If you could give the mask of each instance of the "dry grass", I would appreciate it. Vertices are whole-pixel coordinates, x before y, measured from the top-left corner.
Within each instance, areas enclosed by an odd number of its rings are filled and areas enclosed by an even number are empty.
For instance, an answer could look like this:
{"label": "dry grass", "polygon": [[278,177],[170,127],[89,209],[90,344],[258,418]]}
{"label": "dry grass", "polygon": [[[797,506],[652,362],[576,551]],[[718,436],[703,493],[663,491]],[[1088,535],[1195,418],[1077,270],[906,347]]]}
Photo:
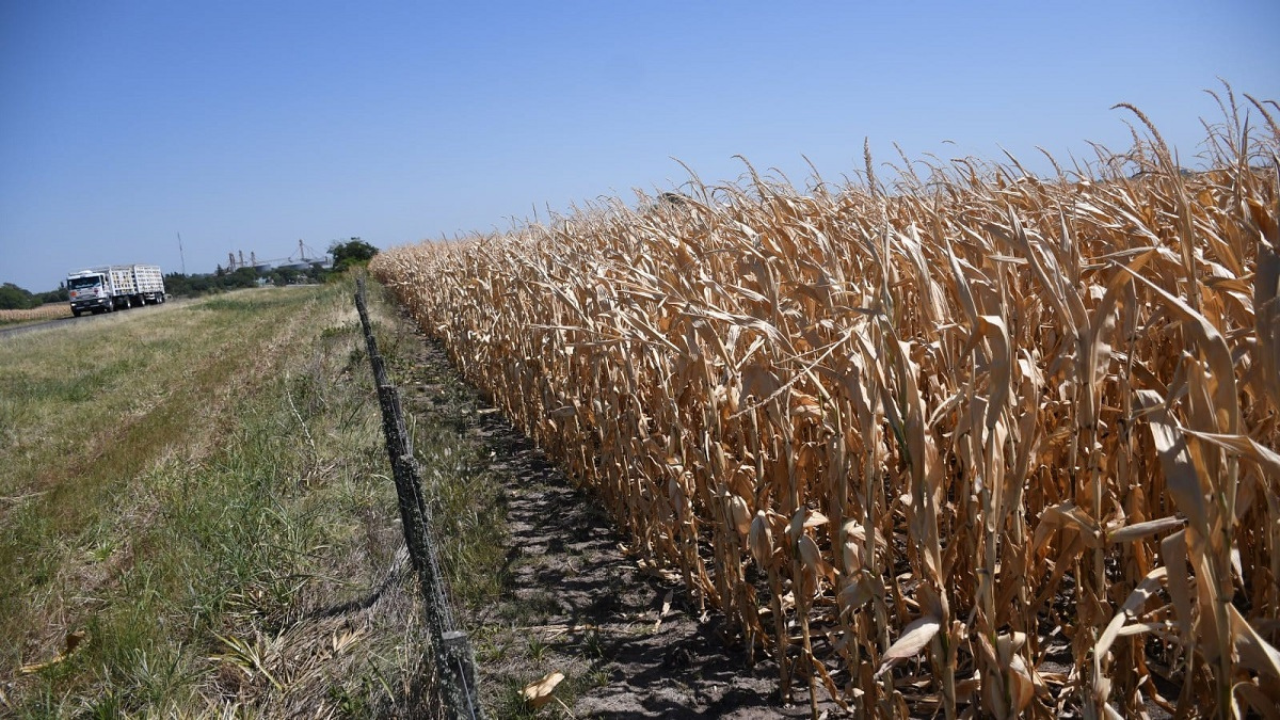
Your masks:
{"label": "dry grass", "polygon": [[69,303],[60,303],[46,304],[36,308],[13,310],[0,310],[0,325],[24,322],[58,319],[72,316]]}
{"label": "dry grass", "polygon": [[1190,716],[1225,717],[1273,713],[1280,696],[1280,427],[1280,238],[1276,173],[1269,168],[1280,142],[1270,103],[1250,102],[1251,124],[1228,87],[1222,125],[1206,126],[1208,173],[1182,174],[1151,124],[1136,109],[1135,145],[1121,157],[1100,148],[1096,164],[1037,180],[1017,166],[959,160],[923,175],[904,167],[891,187],[875,181],[869,156],[864,183],[835,188],[819,182],[808,194],[752,173],[737,186],[709,188],[694,182],[689,197],[640,198],[638,210],[617,201],[503,235],[401,248],[379,255],[370,268],[451,351],[457,364],[521,426],[606,501],[642,559],[669,567],[739,628],[748,646],[778,659],[784,696],[800,683],[863,715],[893,718],[911,712],[1052,718],[1072,709],[1091,717],[1136,716],[1152,704]]}

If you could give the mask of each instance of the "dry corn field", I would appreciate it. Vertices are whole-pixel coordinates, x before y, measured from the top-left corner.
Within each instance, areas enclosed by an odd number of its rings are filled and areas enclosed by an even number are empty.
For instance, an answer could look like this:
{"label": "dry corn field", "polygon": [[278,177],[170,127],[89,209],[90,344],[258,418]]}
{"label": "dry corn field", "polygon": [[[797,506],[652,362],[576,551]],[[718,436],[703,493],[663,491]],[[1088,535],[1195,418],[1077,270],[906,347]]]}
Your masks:
{"label": "dry corn field", "polygon": [[500,408],[608,505],[638,560],[674,574],[739,632],[744,652],[777,660],[783,698],[799,687],[866,717],[1136,717],[1162,710],[1192,717],[1280,716],[1280,252],[1276,104],[1226,96],[1223,124],[1206,124],[1205,173],[1182,172],[1147,118],[1133,107],[1134,147],[1045,179],[1030,177],[1014,159],[999,165],[970,160],[902,165],[887,183],[869,156],[859,181],[801,191],[752,171],[738,184],[639,199],[637,210],[618,199],[499,235],[397,248],[376,257],[371,269]]}
{"label": "dry corn field", "polygon": [[64,302],[43,305],[37,308],[9,310],[0,310],[0,324],[31,321],[59,319],[72,316],[69,303]]}

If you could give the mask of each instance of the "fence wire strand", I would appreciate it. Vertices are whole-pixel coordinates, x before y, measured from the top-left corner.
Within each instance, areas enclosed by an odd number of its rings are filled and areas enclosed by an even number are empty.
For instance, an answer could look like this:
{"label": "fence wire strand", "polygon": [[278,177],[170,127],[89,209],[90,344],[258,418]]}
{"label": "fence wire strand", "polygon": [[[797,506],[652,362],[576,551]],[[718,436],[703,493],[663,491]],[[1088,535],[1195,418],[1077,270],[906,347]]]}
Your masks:
{"label": "fence wire strand", "polygon": [[369,357],[378,393],[388,454],[394,480],[405,539],[412,564],[417,574],[423,599],[425,618],[429,629],[434,662],[440,682],[440,694],[447,717],[453,719],[483,720],[484,713],[477,700],[476,669],[473,651],[466,633],[459,628],[452,610],[447,582],[442,573],[433,536],[432,516],[422,490],[421,475],[409,440],[399,390],[388,378],[384,361],[378,350],[367,311],[366,292],[363,279],[358,279],[355,300],[363,328]]}

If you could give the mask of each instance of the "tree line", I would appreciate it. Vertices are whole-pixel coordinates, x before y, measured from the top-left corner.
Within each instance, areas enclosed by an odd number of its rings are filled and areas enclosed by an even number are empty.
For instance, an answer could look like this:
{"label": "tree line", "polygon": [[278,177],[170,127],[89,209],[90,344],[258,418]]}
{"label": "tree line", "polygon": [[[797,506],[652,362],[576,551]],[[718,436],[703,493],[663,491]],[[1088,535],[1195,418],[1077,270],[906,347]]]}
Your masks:
{"label": "tree line", "polygon": [[[251,267],[244,267],[230,272],[219,265],[214,273],[195,274],[169,273],[164,276],[166,294],[171,297],[195,297],[207,294],[266,285],[282,286],[310,282],[323,282],[334,274],[341,273],[352,267],[366,264],[379,251],[376,247],[358,239],[334,244],[328,250],[333,259],[332,268],[325,268],[319,262],[304,268],[282,267],[260,272]],[[0,289],[0,309],[29,309],[50,303],[69,302],[66,284],[61,282],[59,288],[45,292],[34,293],[11,283],[5,283]]]}
{"label": "tree line", "polygon": [[36,308],[44,304],[70,301],[64,284],[56,290],[38,293],[33,293],[12,283],[4,283],[0,288],[0,310]]}

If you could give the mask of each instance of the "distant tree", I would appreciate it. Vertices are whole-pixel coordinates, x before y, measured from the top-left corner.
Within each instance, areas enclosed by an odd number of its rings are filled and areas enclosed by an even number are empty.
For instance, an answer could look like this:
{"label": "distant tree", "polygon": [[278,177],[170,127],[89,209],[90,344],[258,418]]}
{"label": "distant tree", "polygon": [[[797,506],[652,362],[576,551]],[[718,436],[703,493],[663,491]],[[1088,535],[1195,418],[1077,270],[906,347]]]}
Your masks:
{"label": "distant tree", "polygon": [[11,283],[5,283],[0,289],[0,309],[25,309],[35,307],[40,304],[33,296],[30,292]]}
{"label": "distant tree", "polygon": [[376,247],[357,238],[353,238],[348,242],[334,242],[329,249],[329,253],[333,258],[333,268],[335,272],[340,272],[352,266],[367,264],[379,251]]}
{"label": "distant tree", "polygon": [[164,275],[165,291],[167,295],[175,297],[184,297],[191,296],[191,276],[175,272]]}
{"label": "distant tree", "polygon": [[36,294],[35,299],[40,304],[50,304],[69,301],[69,294],[65,283],[60,283],[58,289]]}
{"label": "distant tree", "polygon": [[253,267],[242,267],[226,275],[222,279],[221,286],[226,289],[241,288],[248,288],[257,287],[258,273]]}
{"label": "distant tree", "polygon": [[231,272],[219,265],[217,272],[187,275],[179,273],[171,273],[164,276],[166,292],[171,297],[194,297],[240,289],[258,287],[260,283],[268,283],[280,286],[303,281],[319,282],[326,277],[327,272],[318,263],[305,269],[293,268],[278,268],[261,273],[252,267],[243,267]]}
{"label": "distant tree", "polygon": [[300,278],[304,276],[304,272],[296,268],[288,267],[282,267],[269,272],[268,276],[273,284],[277,286],[285,286],[297,282]]}
{"label": "distant tree", "polygon": [[217,277],[207,274],[194,275],[189,277],[189,295],[196,296],[206,294],[215,289],[214,281]]}

